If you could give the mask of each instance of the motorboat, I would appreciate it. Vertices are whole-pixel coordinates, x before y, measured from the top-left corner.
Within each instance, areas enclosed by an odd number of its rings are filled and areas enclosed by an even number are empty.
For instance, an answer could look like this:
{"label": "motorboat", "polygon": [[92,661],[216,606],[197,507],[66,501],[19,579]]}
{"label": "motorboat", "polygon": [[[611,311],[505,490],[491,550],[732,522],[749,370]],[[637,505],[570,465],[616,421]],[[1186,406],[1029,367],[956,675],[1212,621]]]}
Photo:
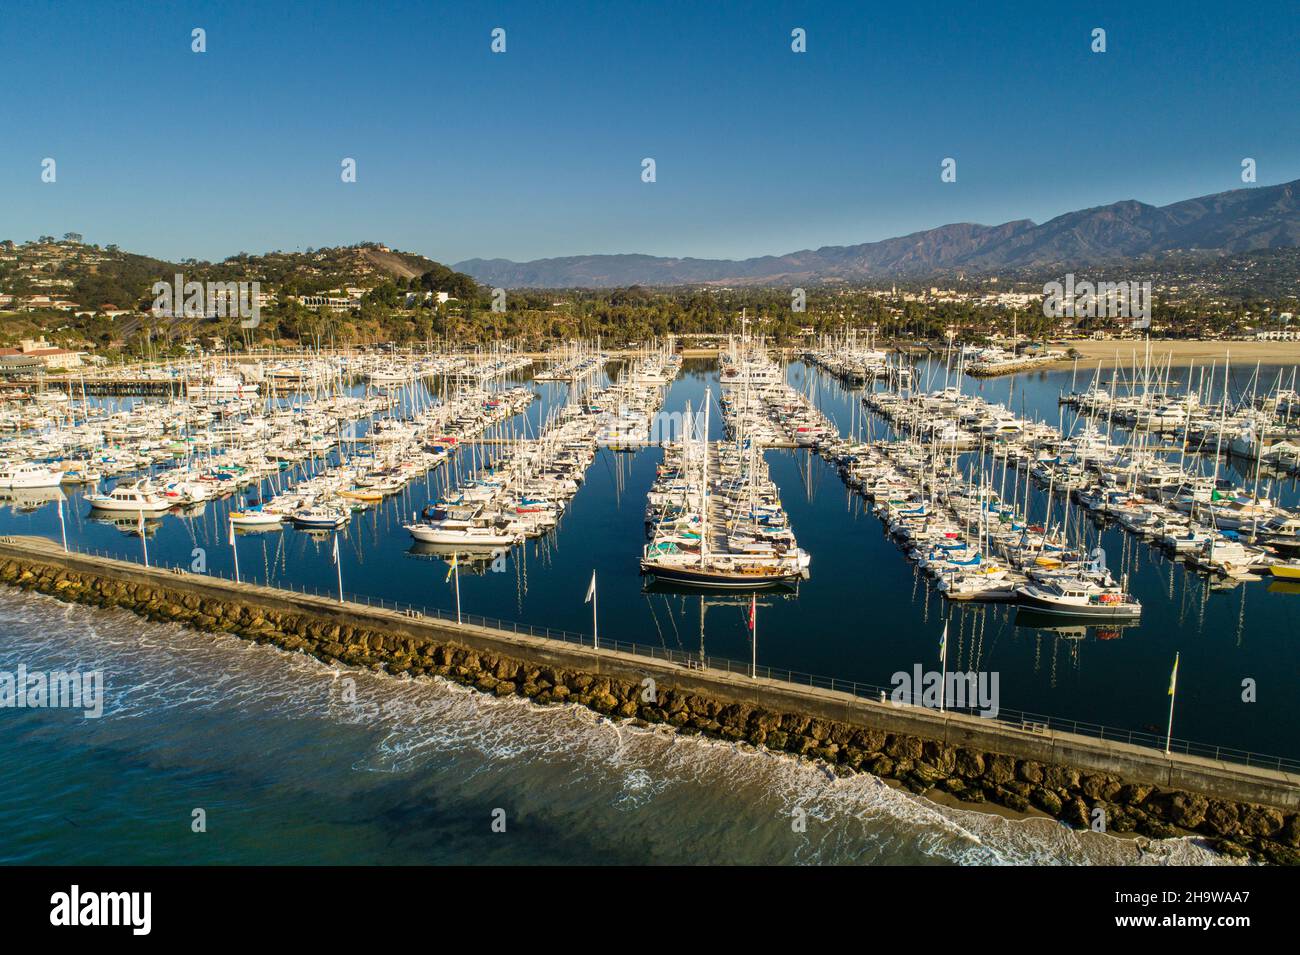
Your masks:
{"label": "motorboat", "polygon": [[10,489],[15,490],[58,487],[62,480],[62,472],[30,463],[19,463],[0,466],[0,489]]}
{"label": "motorboat", "polygon": [[405,528],[414,540],[429,544],[452,545],[469,550],[479,550],[511,547],[522,539],[521,535],[507,528],[500,528],[480,522],[450,518],[426,522],[406,524]]}
{"label": "motorboat", "polygon": [[1037,612],[1062,616],[1120,618],[1131,618],[1140,616],[1141,604],[1117,586],[1108,586],[1087,578],[1076,576],[1059,576],[1030,581],[1016,588],[1016,595],[1021,605]]}
{"label": "motorboat", "polygon": [[319,505],[301,509],[290,514],[289,519],[296,527],[307,530],[327,530],[340,528],[351,520],[351,512],[341,508]]}
{"label": "motorboat", "polygon": [[139,481],[119,484],[106,494],[87,494],[84,499],[96,510],[103,512],[135,514],[146,516],[160,516],[170,510],[177,503],[157,492],[145,478]]}

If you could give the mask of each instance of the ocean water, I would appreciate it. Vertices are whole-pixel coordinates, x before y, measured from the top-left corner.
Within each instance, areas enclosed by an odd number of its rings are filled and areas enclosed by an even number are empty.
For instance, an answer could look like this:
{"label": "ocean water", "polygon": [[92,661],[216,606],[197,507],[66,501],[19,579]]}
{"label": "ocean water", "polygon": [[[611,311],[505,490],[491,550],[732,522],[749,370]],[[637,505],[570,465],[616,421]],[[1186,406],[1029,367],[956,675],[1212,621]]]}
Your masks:
{"label": "ocean water", "polygon": [[[1300,596],[1291,585],[1258,581],[1221,589],[1113,526],[1100,534],[1110,567],[1128,577],[1144,608],[1139,624],[1127,627],[1057,626],[1022,620],[1009,605],[948,606],[891,541],[862,499],[849,494],[832,466],[807,451],[771,450],[766,456],[800,544],[812,555],[811,576],[792,594],[758,597],[758,664],[776,669],[889,688],[894,673],[937,668],[939,636],[946,620],[950,629],[949,666],[998,672],[1001,708],[1164,737],[1167,725],[1169,676],[1175,653],[1182,654],[1174,736],[1198,743],[1300,760],[1300,725],[1290,701],[1300,681]],[[460,576],[462,612],[590,636],[592,607],[582,600],[595,570],[602,638],[740,661],[750,660],[748,597],[651,592],[639,576],[646,496],[662,453],[656,448],[634,453],[600,452],[554,534],[517,549],[502,563],[465,569]],[[354,519],[339,535],[343,587],[358,598],[456,612],[445,559],[416,549],[402,526],[455,475],[444,466]],[[237,536],[242,579],[335,594],[338,585],[330,538],[289,529]],[[200,555],[209,573],[234,576],[226,515],[240,498],[208,502],[191,514],[164,517],[146,540],[151,563],[190,569]],[[1068,369],[963,384],[1029,415],[1072,426],[1056,397],[1072,383]],[[144,548],[133,527],[95,521],[77,491],[65,505],[70,543],[139,562]],[[856,393],[796,362],[787,371],[793,386],[811,393],[841,429],[883,434],[883,424],[859,416]],[[700,407],[707,389],[717,396],[717,363],[689,360],[663,403],[666,412]],[[0,503],[0,532],[60,537],[54,504]],[[539,384],[540,398],[520,417],[534,433],[551,408],[568,399],[567,385]],[[1294,480],[1263,480],[1260,488],[1292,505],[1298,499]],[[922,367],[922,380],[942,388],[947,372],[938,364]],[[1234,393],[1248,393],[1254,368],[1240,368]],[[1031,516],[1046,517],[1045,494],[1033,492]],[[1256,702],[1242,702],[1245,680],[1255,680]],[[710,427],[721,437],[721,419],[715,406]]]}
{"label": "ocean water", "polygon": [[[304,656],[170,625],[142,622],[132,614],[67,605],[41,595],[0,590],[0,668],[104,670],[109,702],[99,720],[66,710],[8,710],[0,743],[6,785],[0,789],[0,862],[12,864],[637,864],[1199,864],[1219,861],[1195,840],[1137,841],[1070,829],[1048,819],[1017,819],[941,806],[863,775],[841,779],[807,763],[741,746],[615,724],[581,707],[542,707],[519,699],[499,700],[435,679],[401,679],[333,667]],[[195,808],[206,813],[206,832],[191,831]]]}
{"label": "ocean water", "polygon": [[[840,780],[784,757],[720,743],[615,725],[581,709],[490,699],[444,683],[345,673],[303,657],[0,589],[0,670],[101,666],[107,679],[108,713],[97,721],[62,711],[0,710],[0,765],[15,767],[0,795],[0,859],[30,862],[785,862],[960,863],[1205,861],[1195,842],[1162,843],[1141,853],[1131,841],[1069,830],[1056,823],[944,808],[864,776]],[[1045,627],[1025,623],[1007,606],[947,607],[884,534],[879,521],[820,458],[805,451],[766,453],[799,542],[812,556],[811,576],[794,593],[758,597],[758,664],[880,686],[917,664],[936,669],[939,632],[950,626],[949,667],[998,672],[1001,707],[1161,735],[1167,726],[1169,666],[1181,652],[1175,737],[1300,759],[1293,694],[1300,682],[1299,595],[1261,581],[1220,589],[1112,527],[1100,536],[1111,566],[1124,571],[1145,607],[1141,622],[1128,628]],[[748,662],[747,597],[652,593],[638,576],[645,500],[661,452],[650,448],[633,454],[601,451],[554,535],[514,551],[498,570],[465,568],[459,583],[465,613],[589,634],[592,607],[582,601],[593,570],[598,574],[601,637]],[[452,477],[444,467],[355,519],[340,535],[341,573],[348,594],[454,612],[444,560],[418,552],[400,526]],[[287,529],[237,538],[242,578],[332,593],[337,585],[330,539]],[[189,568],[200,553],[210,573],[233,574],[226,518],[237,497],[166,517],[148,536],[150,562]],[[962,385],[1026,413],[1072,427],[1056,399],[1075,377],[1067,369]],[[791,384],[812,394],[843,431],[883,434],[883,423],[861,417],[857,393],[796,361],[787,370]],[[64,503],[72,545],[139,561],[141,538],[91,518],[78,493]],[[60,536],[53,503],[0,501],[0,532]],[[716,364],[690,360],[666,397],[664,411],[680,411],[718,390]],[[538,385],[539,399],[513,425],[534,430],[569,393],[565,385]],[[1295,482],[1261,477],[1261,489],[1294,505]],[[1234,370],[1234,394],[1249,393],[1254,368]],[[923,379],[940,388],[946,371],[937,363],[922,366]],[[207,811],[208,833],[189,831],[194,808]],[[506,833],[490,830],[494,809],[505,810]],[[356,681],[358,704],[344,703],[345,680]],[[1257,702],[1241,700],[1246,679],[1257,682]],[[806,832],[791,828],[796,808],[807,813]],[[1033,517],[1041,520],[1047,501],[1035,492]]]}

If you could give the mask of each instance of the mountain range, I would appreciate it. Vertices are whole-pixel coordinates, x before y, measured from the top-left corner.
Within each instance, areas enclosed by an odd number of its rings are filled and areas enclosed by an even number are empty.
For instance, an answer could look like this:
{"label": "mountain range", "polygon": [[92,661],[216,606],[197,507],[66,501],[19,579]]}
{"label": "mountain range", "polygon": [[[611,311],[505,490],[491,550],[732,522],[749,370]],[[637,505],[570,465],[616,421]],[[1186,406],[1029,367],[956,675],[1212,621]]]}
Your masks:
{"label": "mountain range", "polygon": [[453,267],[490,286],[548,288],[705,285],[771,285],[795,282],[821,283],[921,277],[959,270],[974,274],[1016,269],[1059,267],[1067,271],[1110,262],[1178,253],[1232,254],[1300,245],[1300,180],[1278,185],[1237,189],[1156,207],[1133,199],[1063,214],[1039,225],[1025,218],[992,226],[969,223],[954,223],[900,237],[849,246],[837,246],[738,260],[664,257],[640,254],[595,254],[517,262],[504,259],[469,259]]}

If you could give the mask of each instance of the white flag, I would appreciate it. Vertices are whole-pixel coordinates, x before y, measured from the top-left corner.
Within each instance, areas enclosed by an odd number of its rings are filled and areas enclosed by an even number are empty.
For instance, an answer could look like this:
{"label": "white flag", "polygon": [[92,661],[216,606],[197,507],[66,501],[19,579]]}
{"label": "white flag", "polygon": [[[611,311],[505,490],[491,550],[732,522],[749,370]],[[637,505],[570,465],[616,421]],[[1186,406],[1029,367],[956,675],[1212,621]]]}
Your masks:
{"label": "white flag", "polygon": [[591,602],[595,595],[596,587],[596,575],[594,569],[591,580],[584,602]]}
{"label": "white flag", "polygon": [[332,562],[337,565],[339,562],[339,550],[337,533],[333,537],[332,558]]}
{"label": "white flag", "polygon": [[235,545],[235,526],[232,518],[229,522],[229,532],[228,539],[229,545],[233,548]]}

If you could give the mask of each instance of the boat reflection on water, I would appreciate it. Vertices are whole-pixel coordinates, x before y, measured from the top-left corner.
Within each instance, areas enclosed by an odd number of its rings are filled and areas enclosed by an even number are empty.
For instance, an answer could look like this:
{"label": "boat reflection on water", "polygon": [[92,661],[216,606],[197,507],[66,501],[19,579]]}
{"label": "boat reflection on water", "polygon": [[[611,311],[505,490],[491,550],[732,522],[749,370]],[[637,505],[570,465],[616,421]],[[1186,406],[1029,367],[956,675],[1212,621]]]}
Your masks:
{"label": "boat reflection on water", "polygon": [[0,506],[6,506],[18,513],[30,513],[38,510],[46,504],[67,500],[67,496],[63,493],[59,487],[48,487],[47,488],[7,489],[0,492]]}
{"label": "boat reflection on water", "polygon": [[268,534],[281,533],[284,529],[284,525],[281,521],[274,523],[245,525],[235,525],[235,535],[240,538]]}
{"label": "boat reflection on water", "polygon": [[143,522],[138,515],[130,516],[108,512],[92,510],[87,520],[91,523],[115,527],[127,537],[140,537],[142,525],[146,537],[153,538],[164,525],[162,517],[144,517]]}
{"label": "boat reflection on water", "polygon": [[1205,583],[1210,592],[1225,592],[1239,588],[1251,578],[1236,577],[1232,576],[1208,575],[1202,573],[1197,575],[1207,582]]}
{"label": "boat reflection on water", "polygon": [[1030,629],[1050,633],[1063,638],[1082,641],[1090,637],[1100,640],[1110,640],[1122,637],[1123,631],[1137,626],[1138,621],[1134,619],[1111,620],[1092,622],[1036,612],[1029,609],[1021,608],[1015,614],[1014,625],[1018,628]]}
{"label": "boat reflection on water", "polygon": [[[747,645],[750,638],[750,607],[754,607],[761,642],[764,610],[773,607],[780,601],[789,601],[798,599],[798,584],[748,593],[703,592],[699,589],[649,577],[644,577],[641,592],[649,604],[657,626],[659,621],[652,597],[663,597],[663,611],[674,617],[671,624],[673,633],[684,634],[688,611],[698,606],[698,651],[683,646],[680,652],[689,657],[686,665],[709,664],[706,648],[705,633],[706,618],[709,610],[722,612],[719,629],[714,631],[718,637],[721,631],[734,638],[734,627],[738,624],[744,633]],[[726,663],[726,668],[731,669],[730,662],[736,657],[733,650]],[[680,619],[683,629],[679,631],[676,619]],[[746,652],[753,653],[752,645]],[[715,659],[714,665],[723,662]]]}
{"label": "boat reflection on water", "polygon": [[463,574],[483,575],[492,570],[495,562],[499,559],[502,563],[496,566],[500,570],[504,570],[507,548],[468,550],[465,545],[438,544],[415,541],[405,552],[406,556],[419,559],[440,561],[449,567],[455,555],[458,571]]}
{"label": "boat reflection on water", "polygon": [[[709,606],[731,605],[749,607],[751,592],[740,593],[710,590],[706,592],[699,587],[647,575],[643,577],[642,594],[671,594],[707,598]],[[757,596],[757,604],[761,609],[769,600],[797,598],[800,578],[773,584],[762,590],[752,592]]]}
{"label": "boat reflection on water", "polygon": [[1269,584],[1267,588],[1267,592],[1272,593],[1300,595],[1300,580],[1290,579],[1273,579]]}
{"label": "boat reflection on water", "polygon": [[325,528],[308,528],[310,529],[299,528],[303,536],[318,544],[330,543],[335,537],[341,541],[347,540],[348,536],[342,529],[336,530]]}

